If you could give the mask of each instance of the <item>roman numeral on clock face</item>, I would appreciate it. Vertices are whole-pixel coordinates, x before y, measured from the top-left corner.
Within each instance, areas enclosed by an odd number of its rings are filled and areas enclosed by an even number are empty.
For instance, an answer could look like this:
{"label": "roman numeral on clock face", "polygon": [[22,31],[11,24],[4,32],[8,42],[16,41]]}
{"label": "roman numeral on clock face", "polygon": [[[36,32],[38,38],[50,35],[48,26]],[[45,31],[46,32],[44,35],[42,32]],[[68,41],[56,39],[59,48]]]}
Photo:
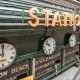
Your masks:
{"label": "roman numeral on clock face", "polygon": [[4,66],[4,63],[2,63],[2,66]]}
{"label": "roman numeral on clock face", "polygon": [[10,59],[14,59],[14,56],[11,56]]}

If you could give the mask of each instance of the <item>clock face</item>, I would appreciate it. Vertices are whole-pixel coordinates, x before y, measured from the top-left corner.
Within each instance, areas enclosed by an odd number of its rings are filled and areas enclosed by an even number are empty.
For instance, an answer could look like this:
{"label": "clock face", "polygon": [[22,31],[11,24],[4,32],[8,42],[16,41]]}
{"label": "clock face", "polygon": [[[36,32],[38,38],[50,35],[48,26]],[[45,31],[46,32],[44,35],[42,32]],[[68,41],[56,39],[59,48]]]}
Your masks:
{"label": "clock face", "polygon": [[72,48],[73,47],[76,45],[76,36],[73,34],[72,34],[69,39],[69,44]]}
{"label": "clock face", "polygon": [[43,44],[43,52],[48,55],[49,55],[53,54],[56,48],[56,42],[54,38],[50,37],[46,39]]}
{"label": "clock face", "polygon": [[11,65],[15,59],[16,55],[16,50],[14,46],[8,43],[1,43],[0,46],[0,70],[3,69],[4,69]]}

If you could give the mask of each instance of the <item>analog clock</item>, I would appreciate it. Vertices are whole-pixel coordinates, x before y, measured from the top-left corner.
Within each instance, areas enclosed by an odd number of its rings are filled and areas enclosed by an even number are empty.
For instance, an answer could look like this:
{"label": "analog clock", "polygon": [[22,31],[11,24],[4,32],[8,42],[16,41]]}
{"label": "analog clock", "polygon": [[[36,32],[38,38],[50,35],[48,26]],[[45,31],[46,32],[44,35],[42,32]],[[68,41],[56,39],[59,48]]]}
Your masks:
{"label": "analog clock", "polygon": [[16,50],[14,46],[9,43],[1,43],[0,46],[0,70],[4,69],[11,65],[15,59],[16,55]]}
{"label": "analog clock", "polygon": [[47,55],[49,55],[53,54],[56,48],[56,42],[54,38],[50,37],[49,37],[45,39],[43,43],[43,47],[41,48],[43,48],[43,52]]}
{"label": "analog clock", "polygon": [[76,36],[73,34],[71,34],[69,38],[69,44],[72,48],[73,47],[76,45]]}

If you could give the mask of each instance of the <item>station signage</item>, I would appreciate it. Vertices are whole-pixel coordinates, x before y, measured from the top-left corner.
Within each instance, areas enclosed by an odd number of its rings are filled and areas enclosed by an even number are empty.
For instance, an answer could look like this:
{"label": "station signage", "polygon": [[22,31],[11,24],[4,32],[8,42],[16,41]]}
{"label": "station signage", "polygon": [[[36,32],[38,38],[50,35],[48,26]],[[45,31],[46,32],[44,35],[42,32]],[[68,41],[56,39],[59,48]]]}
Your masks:
{"label": "station signage", "polygon": [[64,54],[64,59],[65,57],[64,61],[66,62],[72,60],[77,57],[79,56],[79,45],[76,46],[72,48],[66,48]]}
{"label": "station signage", "polygon": [[[74,26],[80,26],[80,16],[78,15],[76,15],[73,16],[73,13],[68,13],[64,12],[60,13],[58,11],[54,13],[56,14],[51,13],[53,12],[49,10],[39,10],[36,8],[31,8],[28,12],[29,17],[30,17],[35,21],[28,20],[28,24],[33,27],[37,27],[40,22],[40,20],[38,16],[36,15],[42,12],[44,13],[44,23],[45,27],[48,27],[49,25],[49,23],[51,27],[55,27],[56,23],[59,27],[65,26],[63,27],[67,26],[71,26],[72,28],[73,23],[73,19],[76,19],[75,20],[76,25]],[[53,15],[52,19],[51,24],[48,22],[50,22],[49,19],[50,14],[54,14]],[[62,20],[60,16],[63,16],[63,23],[62,23],[61,19]],[[74,16],[76,17],[74,18],[73,18]]]}
{"label": "station signage", "polygon": [[59,51],[61,50],[57,51],[52,55],[48,56],[46,55],[42,55],[37,57],[33,59],[33,73],[34,77],[36,77],[48,71],[53,69],[53,67],[54,69],[56,65],[60,65],[61,63],[61,61],[58,63],[56,63],[57,60],[61,60],[61,59],[60,55],[61,57],[61,51]]}
{"label": "station signage", "polygon": [[26,77],[29,76],[29,60],[24,60],[26,61],[19,62],[14,64],[8,68],[4,70],[0,71],[0,80],[18,80],[18,76],[19,77],[24,74],[26,73]]}

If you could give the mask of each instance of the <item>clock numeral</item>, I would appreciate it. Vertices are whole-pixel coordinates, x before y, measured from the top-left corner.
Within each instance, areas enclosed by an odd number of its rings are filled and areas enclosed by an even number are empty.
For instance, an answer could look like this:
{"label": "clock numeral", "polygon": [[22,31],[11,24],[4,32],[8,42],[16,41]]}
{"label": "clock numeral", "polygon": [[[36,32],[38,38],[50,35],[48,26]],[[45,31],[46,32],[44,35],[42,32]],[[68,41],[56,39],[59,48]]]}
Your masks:
{"label": "clock numeral", "polygon": [[44,49],[46,49],[44,45],[43,48]]}
{"label": "clock numeral", "polygon": [[74,40],[70,39],[70,42]]}
{"label": "clock numeral", "polygon": [[55,46],[56,45],[54,41],[53,46]]}
{"label": "clock numeral", "polygon": [[6,62],[11,63],[9,61]]}
{"label": "clock numeral", "polygon": [[49,52],[50,54],[50,51]]}
{"label": "clock numeral", "polygon": [[43,50],[46,51],[46,49]]}
{"label": "clock numeral", "polygon": [[45,44],[47,44],[49,42],[46,40]]}
{"label": "clock numeral", "polygon": [[4,63],[2,63],[2,66],[4,66]]}
{"label": "clock numeral", "polygon": [[11,55],[10,59],[14,59],[13,55],[12,57]]}
{"label": "clock numeral", "polygon": [[48,51],[44,51],[47,53],[48,53]]}
{"label": "clock numeral", "polygon": [[12,50],[14,48],[12,47],[10,50]]}
{"label": "clock numeral", "polygon": [[46,52],[47,52],[45,47],[44,49],[43,47],[45,53]]}
{"label": "clock numeral", "polygon": [[73,42],[76,43],[76,41]]}
{"label": "clock numeral", "polygon": [[46,49],[44,49],[44,52],[46,52]]}
{"label": "clock numeral", "polygon": [[12,52],[12,54],[15,54],[15,52]]}
{"label": "clock numeral", "polygon": [[51,38],[48,38],[49,41]]}
{"label": "clock numeral", "polygon": [[9,43],[7,47],[8,49],[9,45]]}
{"label": "clock numeral", "polygon": [[53,49],[55,48],[54,46]]}

